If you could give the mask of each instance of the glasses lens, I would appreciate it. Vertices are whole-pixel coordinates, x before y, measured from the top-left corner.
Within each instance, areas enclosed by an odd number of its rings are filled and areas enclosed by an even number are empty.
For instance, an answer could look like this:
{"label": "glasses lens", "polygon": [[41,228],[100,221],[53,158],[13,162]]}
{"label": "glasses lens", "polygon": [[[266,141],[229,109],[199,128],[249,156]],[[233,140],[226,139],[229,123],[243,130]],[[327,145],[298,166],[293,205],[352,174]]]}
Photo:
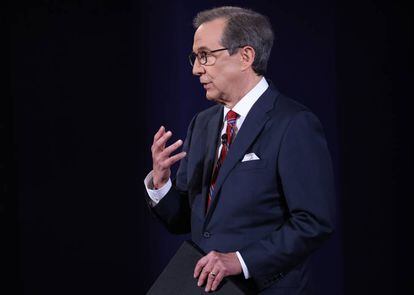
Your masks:
{"label": "glasses lens", "polygon": [[196,53],[195,55],[192,51],[192,53],[190,53],[189,58],[190,65],[193,66],[195,62],[196,57]]}
{"label": "glasses lens", "polygon": [[214,56],[211,55],[206,52],[203,51],[198,53],[197,54],[193,52],[189,54],[189,61],[191,66],[195,66],[194,65],[197,59],[201,65],[209,65],[213,64],[215,60]]}
{"label": "glasses lens", "polygon": [[199,60],[202,65],[206,65],[208,60],[208,57],[206,52],[200,52],[199,55]]}

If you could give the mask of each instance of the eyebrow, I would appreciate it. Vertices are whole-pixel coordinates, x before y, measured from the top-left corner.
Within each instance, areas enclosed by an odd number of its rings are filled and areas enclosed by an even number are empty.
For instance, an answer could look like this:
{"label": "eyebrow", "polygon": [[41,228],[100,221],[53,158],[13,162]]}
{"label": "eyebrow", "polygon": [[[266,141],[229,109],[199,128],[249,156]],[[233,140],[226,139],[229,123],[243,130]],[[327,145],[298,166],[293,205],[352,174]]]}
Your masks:
{"label": "eyebrow", "polygon": [[[202,51],[211,51],[211,49],[207,47],[203,46],[202,46],[200,47],[199,47],[197,51],[199,52]],[[193,52],[195,53],[194,50]]]}

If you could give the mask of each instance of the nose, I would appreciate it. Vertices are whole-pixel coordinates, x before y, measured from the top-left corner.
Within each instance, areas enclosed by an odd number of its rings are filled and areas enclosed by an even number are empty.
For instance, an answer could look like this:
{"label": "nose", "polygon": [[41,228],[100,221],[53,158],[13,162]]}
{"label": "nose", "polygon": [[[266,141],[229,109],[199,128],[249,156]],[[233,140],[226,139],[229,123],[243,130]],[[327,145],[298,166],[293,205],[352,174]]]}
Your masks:
{"label": "nose", "polygon": [[193,75],[199,76],[205,73],[205,69],[199,62],[197,58],[196,58],[194,62],[192,71]]}

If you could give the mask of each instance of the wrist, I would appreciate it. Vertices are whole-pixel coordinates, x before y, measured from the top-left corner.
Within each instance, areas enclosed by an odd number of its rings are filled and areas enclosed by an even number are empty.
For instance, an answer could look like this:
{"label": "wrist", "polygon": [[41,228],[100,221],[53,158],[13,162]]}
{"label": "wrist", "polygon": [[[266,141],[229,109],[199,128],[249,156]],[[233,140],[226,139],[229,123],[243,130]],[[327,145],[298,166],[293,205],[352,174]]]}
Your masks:
{"label": "wrist", "polygon": [[165,185],[167,181],[155,180],[155,179],[154,177],[152,181],[153,187],[154,188],[152,189],[157,190],[161,188]]}
{"label": "wrist", "polygon": [[237,252],[232,252],[233,258],[234,256],[234,261],[236,261],[237,268],[236,272],[237,270],[237,274],[243,273],[243,269],[241,263],[237,254]]}

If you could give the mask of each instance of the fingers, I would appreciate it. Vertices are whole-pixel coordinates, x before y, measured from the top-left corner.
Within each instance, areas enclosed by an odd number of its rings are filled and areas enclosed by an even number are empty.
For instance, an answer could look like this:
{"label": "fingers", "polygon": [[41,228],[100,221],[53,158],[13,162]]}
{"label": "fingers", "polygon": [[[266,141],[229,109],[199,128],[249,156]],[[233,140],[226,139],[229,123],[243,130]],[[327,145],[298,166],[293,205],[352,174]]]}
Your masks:
{"label": "fingers", "polygon": [[186,156],[186,152],[184,151],[168,158],[162,162],[160,166],[164,169],[166,169],[170,167],[175,163],[179,161],[185,157]]}
{"label": "fingers", "polygon": [[201,258],[197,263],[195,267],[194,274],[194,278],[197,278],[199,275],[201,271],[204,267],[207,264],[208,260],[207,256],[205,256]]}
{"label": "fingers", "polygon": [[[207,255],[200,259],[197,264],[195,270],[195,277],[199,276],[198,277],[198,282],[197,284],[199,287],[203,285],[206,281],[211,280],[210,275],[216,261],[215,259],[212,259],[212,254],[215,252],[213,251]],[[211,285],[212,281],[211,281],[209,287],[208,285],[208,290],[210,290]],[[206,287],[206,292],[207,290],[207,285]],[[217,270],[216,274],[219,271]]]}
{"label": "fingers", "polygon": [[183,145],[183,140],[178,140],[171,145],[165,148],[167,141],[173,136],[171,131],[166,131],[164,126],[161,126],[154,136],[154,141],[151,147],[152,156],[153,164],[153,184],[155,188],[163,186],[166,182],[170,176],[171,172],[170,167],[174,164],[182,159],[186,156],[186,152],[181,152],[175,155],[169,156],[181,146]]}
{"label": "fingers", "polygon": [[223,278],[223,272],[220,272],[220,269],[216,267],[209,273],[207,280],[207,283],[205,289],[206,292],[209,292],[210,290],[215,291],[217,287]]}
{"label": "fingers", "polygon": [[154,136],[153,144],[154,143],[165,133],[165,127],[163,126],[161,126]]}
{"label": "fingers", "polygon": [[173,144],[164,149],[164,151],[160,153],[155,153],[155,155],[153,155],[153,161],[156,167],[158,167],[161,169],[166,169],[170,168],[173,164],[179,161],[186,156],[186,152],[184,151],[179,153],[172,156],[170,156],[170,154],[180,147],[183,143],[182,140],[178,140]]}
{"label": "fingers", "polygon": [[180,140],[178,140],[174,143],[166,148],[164,150],[162,153],[163,154],[166,156],[168,156],[183,144],[183,142],[180,138]]}
{"label": "fingers", "polygon": [[[224,277],[224,273],[220,271],[216,274],[215,278],[212,283],[211,288],[212,291],[215,291],[223,279]],[[210,290],[206,290],[207,292]],[[214,271],[213,271],[214,273],[216,272]]]}
{"label": "fingers", "polygon": [[212,269],[207,266],[203,268],[199,277],[197,285],[200,287],[201,286],[204,284],[210,273],[209,269]]}
{"label": "fingers", "polygon": [[235,252],[227,253],[221,253],[214,251],[212,251],[197,262],[194,273],[194,277],[198,279],[197,285],[201,286],[206,283],[205,291],[207,292],[216,290],[222,281],[226,276],[237,275],[243,272],[239,261]]}
{"label": "fingers", "polygon": [[151,147],[152,154],[153,158],[153,162],[158,166],[161,162],[163,167],[168,169],[171,165],[185,157],[186,153],[180,153],[170,158],[169,159],[170,154],[179,148],[184,143],[181,139],[177,141],[171,145],[165,148],[167,141],[172,137],[172,132],[170,131],[165,132],[165,127],[161,126],[160,128],[154,136],[154,141]]}
{"label": "fingers", "polygon": [[157,140],[155,140],[156,136],[154,136],[154,142],[151,149],[153,153],[161,152],[164,148],[166,143],[172,135],[172,133],[171,131],[165,132],[165,129],[163,134],[163,129],[160,129],[161,133],[161,135],[159,135]]}

